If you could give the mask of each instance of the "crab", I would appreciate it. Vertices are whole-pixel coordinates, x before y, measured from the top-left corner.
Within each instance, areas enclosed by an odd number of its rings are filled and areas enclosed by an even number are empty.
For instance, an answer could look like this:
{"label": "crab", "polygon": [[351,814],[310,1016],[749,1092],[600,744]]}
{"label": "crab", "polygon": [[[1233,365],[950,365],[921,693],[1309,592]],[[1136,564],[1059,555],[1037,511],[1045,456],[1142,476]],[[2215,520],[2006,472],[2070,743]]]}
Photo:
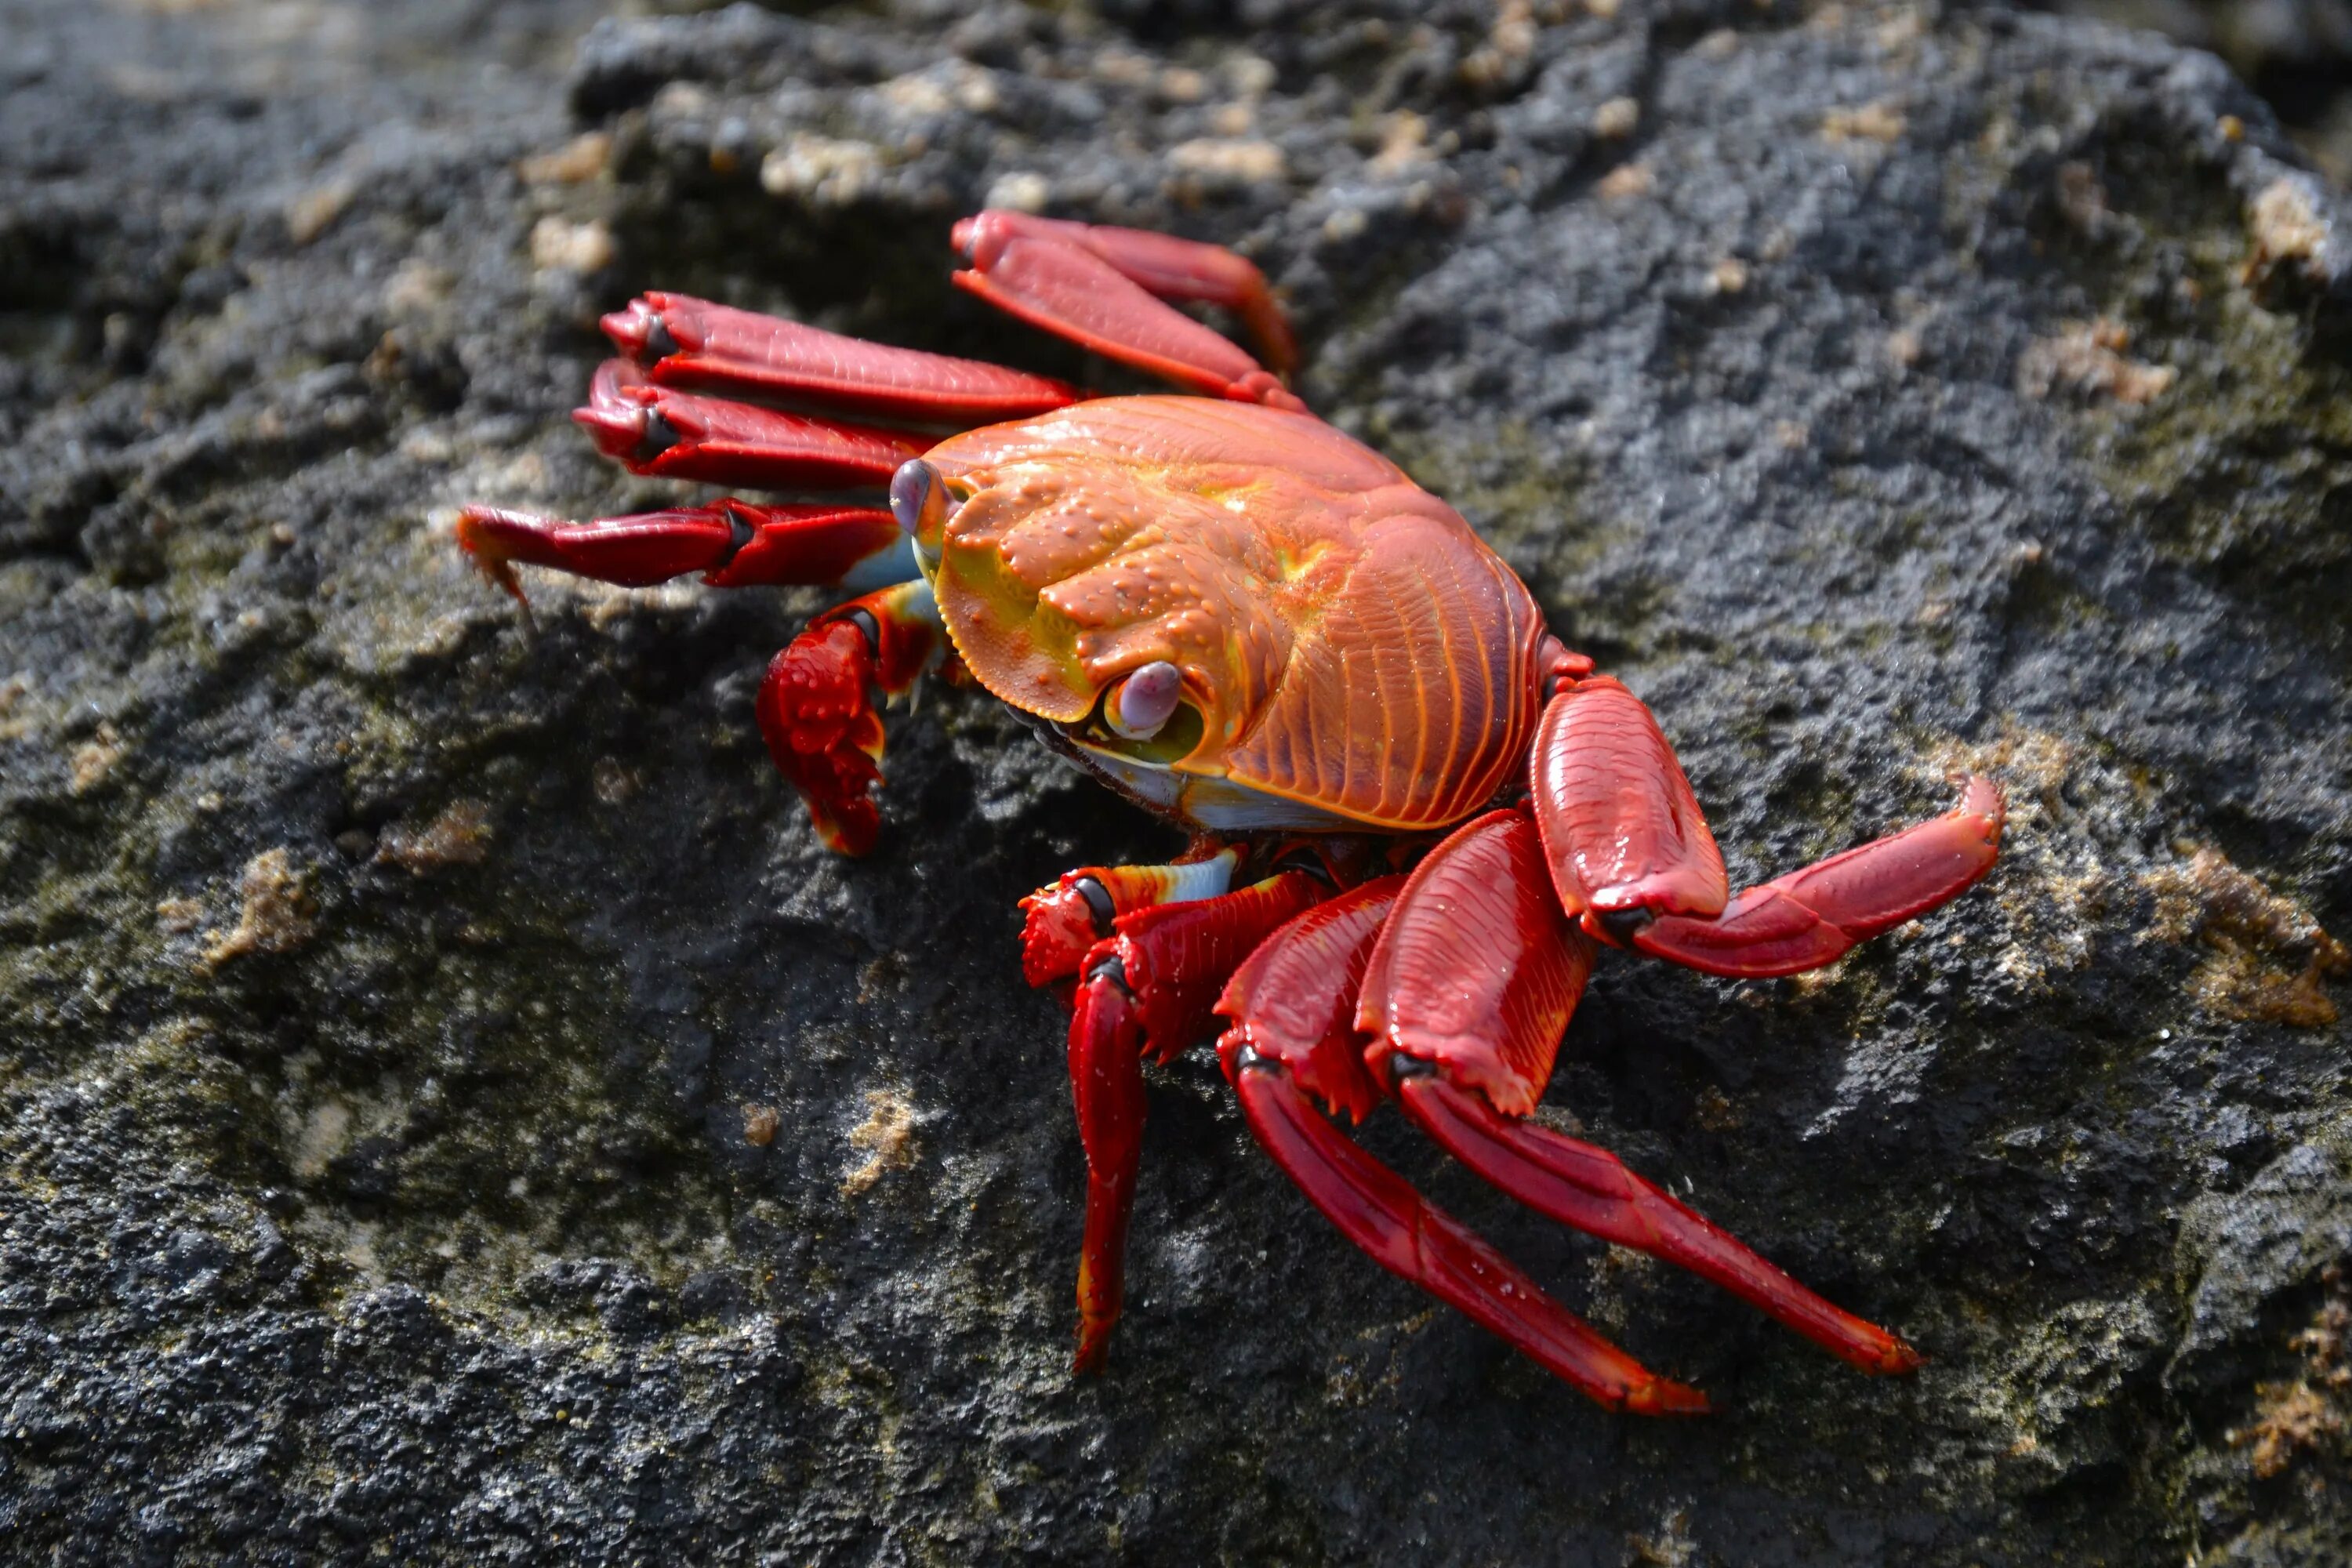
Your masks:
{"label": "crab", "polygon": [[[2005,818],[2000,786],[1969,775],[1950,813],[1738,892],[1660,724],[1636,695],[1551,635],[1529,590],[1455,511],[1370,448],[1313,415],[1288,387],[1293,335],[1260,268],[1229,249],[1140,231],[990,210],[955,225],[956,284],[1029,323],[1179,387],[1177,395],[1101,396],[1024,371],[862,341],[674,293],[647,292],[602,323],[616,348],[573,418],[634,473],[784,491],[885,490],[888,505],[737,500],[576,522],[468,506],[457,532],[476,563],[520,601],[519,563],[635,586],[698,572],[709,585],[824,584],[855,595],[817,616],[766,670],[756,710],[770,752],[830,847],[858,856],[876,842],[883,731],[874,704],[929,674],[979,686],[1021,714],[1052,750],[1192,837],[1171,864],[1077,868],[1024,900],[1023,972],[1070,1005],[1067,1063],[1087,1173],[1076,1369],[1100,1371],[1121,1306],[1125,1238],[1139,1163],[1146,1058],[1165,1061],[1211,1037],[1256,1142],[1349,1242],[1607,1407],[1653,1415],[1704,1412],[1706,1396],[1634,1361],[1339,1130],[1387,1102],[1494,1186],[1566,1226],[1686,1268],[1868,1373],[1907,1373],[1922,1359],[1901,1337],[1829,1303],[1607,1152],[1531,1121],[1599,948],[1616,948],[1731,977],[1790,976],[1956,897],[1992,867]],[[1177,306],[1220,307],[1244,321],[1262,360]]]}

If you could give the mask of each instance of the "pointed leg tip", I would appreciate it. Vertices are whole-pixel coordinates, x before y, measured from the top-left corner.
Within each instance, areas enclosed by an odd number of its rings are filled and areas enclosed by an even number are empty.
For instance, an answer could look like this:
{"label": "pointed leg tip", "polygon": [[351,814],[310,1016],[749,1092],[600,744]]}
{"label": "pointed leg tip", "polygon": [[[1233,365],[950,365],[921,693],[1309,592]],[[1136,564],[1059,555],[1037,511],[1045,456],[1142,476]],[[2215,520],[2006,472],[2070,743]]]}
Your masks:
{"label": "pointed leg tip", "polygon": [[1072,1360],[1073,1376],[1101,1376],[1107,1369],[1108,1345],[1112,1323],[1087,1316],[1081,1320],[1079,1342]]}
{"label": "pointed leg tip", "polygon": [[538,521],[521,514],[480,505],[469,505],[460,510],[456,531],[459,543],[475,567],[489,581],[512,597],[529,618],[530,605],[513,566],[511,552],[506,542],[509,535],[535,527]]}
{"label": "pointed leg tip", "polygon": [[868,823],[826,812],[813,803],[810,807],[813,825],[821,841],[828,850],[850,858],[862,858],[871,853],[878,840],[878,821]]}
{"label": "pointed leg tip", "polygon": [[1883,1375],[1906,1375],[1916,1372],[1927,1361],[1924,1354],[1905,1341],[1890,1336],[1890,1343],[1868,1370]]}
{"label": "pointed leg tip", "polygon": [[2006,792],[1999,781],[1984,774],[1968,774],[1962,781],[1963,795],[1960,811],[1985,821],[1987,838],[1997,844],[2005,823],[2006,808]]}
{"label": "pointed leg tip", "polygon": [[1648,1415],[1698,1415],[1711,1414],[1713,1409],[1706,1394],[1694,1387],[1660,1377],[1654,1377],[1633,1389],[1625,1396],[1622,1408],[1629,1413]]}

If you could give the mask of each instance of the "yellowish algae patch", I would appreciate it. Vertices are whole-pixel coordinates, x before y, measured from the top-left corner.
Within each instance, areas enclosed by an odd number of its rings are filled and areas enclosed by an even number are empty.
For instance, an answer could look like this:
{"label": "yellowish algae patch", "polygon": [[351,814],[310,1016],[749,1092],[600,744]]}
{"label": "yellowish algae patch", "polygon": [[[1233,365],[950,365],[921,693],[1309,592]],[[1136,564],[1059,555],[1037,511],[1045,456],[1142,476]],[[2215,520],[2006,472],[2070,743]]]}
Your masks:
{"label": "yellowish algae patch", "polygon": [[2266,1479],[2281,1475],[2307,1453],[2325,1458],[2345,1432],[2347,1402],[2352,1399],[2352,1360],[2347,1360],[2347,1348],[2352,1348],[2352,1300],[2341,1265],[2330,1265],[2321,1276],[2328,1292],[2310,1326],[2295,1334],[2290,1343],[2305,1358],[2301,1374],[2291,1381],[2257,1384],[2254,1420],[2226,1434],[2231,1447],[2244,1450],[2254,1477]]}
{"label": "yellowish algae patch", "polygon": [[315,903],[288,849],[281,847],[264,851],[247,862],[240,879],[240,915],[235,929],[215,934],[201,956],[201,966],[209,970],[236,957],[256,953],[284,953],[302,946],[315,934]]}
{"label": "yellowish algae patch", "polygon": [[914,1120],[913,1107],[893,1089],[868,1090],[866,1096],[867,1117],[849,1132],[847,1142],[854,1147],[870,1152],[867,1160],[849,1172],[839,1186],[844,1196],[860,1195],[873,1187],[886,1172],[911,1167],[919,1149],[912,1133]]}
{"label": "yellowish algae patch", "polygon": [[2335,1024],[2339,1013],[2325,981],[2352,970],[2352,953],[2317,924],[2315,915],[2300,904],[2276,894],[2210,846],[2191,847],[2184,858],[2142,874],[2140,883],[2156,896],[2156,915],[2142,940],[2200,943],[2206,953],[2190,980],[2190,993],[2205,1012],[2242,1021],[2280,1023],[2312,1029]]}

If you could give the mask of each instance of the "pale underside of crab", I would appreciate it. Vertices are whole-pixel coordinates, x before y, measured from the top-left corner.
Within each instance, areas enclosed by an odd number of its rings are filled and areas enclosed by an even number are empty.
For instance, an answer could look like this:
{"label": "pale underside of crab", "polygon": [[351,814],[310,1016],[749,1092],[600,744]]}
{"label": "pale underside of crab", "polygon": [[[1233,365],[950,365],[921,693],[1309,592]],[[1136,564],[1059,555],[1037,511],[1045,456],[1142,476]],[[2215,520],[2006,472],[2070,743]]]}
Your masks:
{"label": "pale underside of crab", "polygon": [[[1952,813],[1736,894],[1686,778],[1646,706],[1549,635],[1528,590],[1457,513],[1375,452],[1315,417],[1283,384],[1294,358],[1289,329],[1257,268],[1225,249],[1156,235],[991,211],[956,226],[961,285],[1034,324],[1175,384],[1187,395],[1102,398],[1025,372],[856,340],[675,294],[646,293],[604,321],[616,347],[575,417],[635,473],[803,493],[887,489],[888,506],[719,501],[581,523],[468,507],[458,532],[478,563],[520,598],[515,562],[635,585],[698,571],[712,585],[828,584],[857,595],[820,616],[769,668],[757,709],[771,752],[833,848],[858,855],[875,841],[883,732],[873,702],[929,674],[977,684],[1023,714],[1051,747],[1195,837],[1176,864],[1073,870],[1024,900],[1024,973],[1072,1003],[1068,1068],[1088,1167],[1077,1366],[1100,1369],[1122,1299],[1122,1262],[1144,1121],[1142,1068],[1212,1036],[1256,1140],[1350,1241],[1604,1405],[1649,1414],[1704,1411],[1702,1394],[1643,1368],[1334,1127],[1389,1100],[1450,1152],[1517,1199],[1571,1226],[1687,1267],[1866,1371],[1907,1372],[1920,1358],[1903,1340],[1830,1304],[1606,1152],[1529,1121],[1600,945],[1617,946],[1727,976],[1799,973],[1958,895],[1993,865],[2004,816],[1999,786],[1971,776]],[[1213,304],[1242,317],[1266,364],[1167,301]]]}

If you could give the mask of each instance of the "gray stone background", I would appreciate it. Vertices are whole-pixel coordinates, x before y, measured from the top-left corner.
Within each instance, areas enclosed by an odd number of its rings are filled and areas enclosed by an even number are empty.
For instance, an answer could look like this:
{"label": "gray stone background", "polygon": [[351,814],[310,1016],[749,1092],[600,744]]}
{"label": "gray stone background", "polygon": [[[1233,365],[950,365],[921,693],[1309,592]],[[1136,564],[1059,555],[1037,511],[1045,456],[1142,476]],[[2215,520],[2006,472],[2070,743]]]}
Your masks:
{"label": "gray stone background", "polygon": [[[2338,1563],[2352,1554],[2352,1105],[2339,931],[2352,921],[2352,423],[2347,206],[2326,178],[2347,33],[2335,3],[2162,8],[2273,92],[2303,143],[2221,62],[2147,34],[1986,5],[1720,0],[1183,0],[614,16],[583,1],[0,0],[0,1560],[27,1563]],[[810,599],[532,581],[535,626],[465,567],[448,529],[466,500],[605,513],[676,493],[602,465],[563,417],[601,352],[593,317],[645,286],[700,291],[879,338],[1130,384],[950,291],[946,226],[986,200],[1177,231],[1246,248],[1286,290],[1308,351],[1303,394],[1457,503],[1529,578],[1558,630],[1647,696],[1680,748],[1738,877],[1762,876],[1944,806],[1954,768],[1999,770],[2014,800],[2006,857],[1981,891],[1804,983],[1733,984],[1614,959],[1570,1029],[1546,1118],[1605,1143],[1842,1302],[1905,1331],[1933,1357],[1915,1379],[1868,1381],[1692,1279],[1521,1215],[1382,1118],[1364,1139],[1647,1360],[1714,1393],[1719,1415],[1673,1426],[1609,1417],[1349,1251],[1256,1152],[1205,1055],[1156,1075],[1129,1315],[1104,1380],[1066,1375],[1080,1180],[1054,1005],[1018,984],[1013,900],[1069,864],[1165,855],[1172,837],[1051,763],[985,699],[939,691],[893,723],[884,847],[855,864],[819,852],[756,739],[754,682]]]}

